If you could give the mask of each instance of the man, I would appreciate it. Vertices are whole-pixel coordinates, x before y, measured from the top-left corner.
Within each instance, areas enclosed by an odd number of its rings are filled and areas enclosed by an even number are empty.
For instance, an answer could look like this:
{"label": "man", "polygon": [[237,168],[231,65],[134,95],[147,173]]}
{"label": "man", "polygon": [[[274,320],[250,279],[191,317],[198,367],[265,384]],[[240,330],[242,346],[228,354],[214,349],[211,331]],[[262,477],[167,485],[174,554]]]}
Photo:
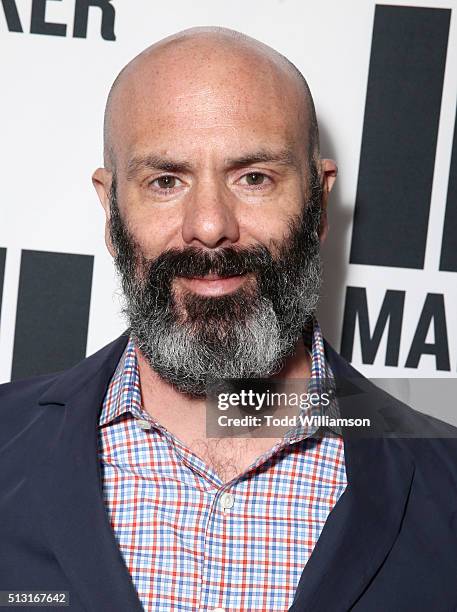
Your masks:
{"label": "man", "polygon": [[[320,283],[319,245],[327,235],[326,205],[337,171],[334,161],[320,158],[315,111],[307,84],[294,66],[275,51],[237,32],[201,27],[180,33],[153,45],[128,64],[115,81],[105,110],[105,165],[94,172],[93,181],[106,215],[106,242],[121,277],[129,328],[119,339],[66,372],[3,386],[0,392],[2,470],[0,478],[0,589],[69,591],[71,609],[114,612],[141,610],[385,611],[456,610],[457,602],[456,480],[457,451],[452,428],[416,413],[373,388],[324,342],[315,315]],[[226,378],[283,381],[328,379],[347,391],[335,402],[342,415],[367,415],[373,424],[372,437],[351,436],[349,430],[298,427],[275,437],[210,438],[206,434],[207,397],[211,382]]]}

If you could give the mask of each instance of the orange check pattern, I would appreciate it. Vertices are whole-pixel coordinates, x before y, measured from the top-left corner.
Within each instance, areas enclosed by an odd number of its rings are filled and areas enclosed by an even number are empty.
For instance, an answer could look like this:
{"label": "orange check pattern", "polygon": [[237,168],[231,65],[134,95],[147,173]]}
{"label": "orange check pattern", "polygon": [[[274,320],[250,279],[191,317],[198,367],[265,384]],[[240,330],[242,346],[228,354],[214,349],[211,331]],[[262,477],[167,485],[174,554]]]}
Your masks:
{"label": "orange check pattern", "polygon": [[[290,441],[285,438],[260,457],[242,474],[228,482],[222,482],[214,471],[143,410],[134,342],[130,340],[109,385],[99,418],[99,457],[102,471],[104,500],[116,539],[144,609],[151,612],[261,611],[266,612],[286,611],[292,603],[300,577],[331,511],[346,487],[343,439],[336,435],[314,436],[304,432],[301,439]],[[312,376],[332,376],[325,359],[322,337],[316,320],[303,336],[312,354]]]}

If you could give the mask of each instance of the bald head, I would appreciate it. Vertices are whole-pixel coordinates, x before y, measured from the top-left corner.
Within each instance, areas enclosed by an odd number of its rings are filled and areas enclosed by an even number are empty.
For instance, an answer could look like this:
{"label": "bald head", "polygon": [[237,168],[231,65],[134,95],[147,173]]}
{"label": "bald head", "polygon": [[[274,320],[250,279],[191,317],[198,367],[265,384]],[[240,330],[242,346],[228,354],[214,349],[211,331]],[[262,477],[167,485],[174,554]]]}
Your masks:
{"label": "bald head", "polygon": [[[205,27],[188,29],[168,37],[147,48],[124,67],[112,85],[106,105],[104,123],[104,162],[107,169],[114,171],[120,148],[136,125],[141,125],[135,115],[141,115],[143,122],[148,113],[151,121],[160,114],[161,106],[168,108],[178,100],[189,107],[194,99],[193,94],[198,90],[206,93],[208,98],[216,92],[220,94],[224,91],[227,108],[231,105],[239,112],[243,112],[242,105],[279,105],[283,113],[295,122],[296,135],[306,148],[309,158],[317,159],[319,155],[318,129],[314,105],[309,88],[301,72],[285,57],[270,47],[252,38],[230,29]],[[206,112],[209,116],[214,111],[208,101]],[[198,111],[201,115],[201,94]]]}

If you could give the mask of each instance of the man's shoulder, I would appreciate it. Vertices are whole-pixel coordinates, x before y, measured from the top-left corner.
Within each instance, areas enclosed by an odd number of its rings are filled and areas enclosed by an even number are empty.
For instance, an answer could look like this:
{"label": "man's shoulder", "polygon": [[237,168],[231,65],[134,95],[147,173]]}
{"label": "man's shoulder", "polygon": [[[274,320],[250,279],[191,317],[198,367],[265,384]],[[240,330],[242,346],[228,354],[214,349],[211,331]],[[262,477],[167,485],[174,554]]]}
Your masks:
{"label": "man's shoulder", "polygon": [[41,375],[6,383],[0,385],[0,430],[4,434],[26,423],[29,418],[33,418],[38,408],[38,400],[46,390],[53,385],[61,373],[55,373],[53,374]]}
{"label": "man's shoulder", "polygon": [[127,334],[125,331],[121,336],[108,344],[95,353],[85,358],[73,366],[59,372],[31,377],[7,383],[0,384],[0,443],[33,422],[46,408],[46,404],[52,404],[65,403],[65,391],[71,392],[73,387],[84,387],[85,381],[89,380],[94,373],[106,365],[108,371],[112,369],[117,361],[127,340]]}
{"label": "man's shoulder", "polygon": [[4,407],[6,402],[12,401],[14,402],[18,401],[20,403],[21,401],[40,396],[51,385],[56,381],[57,377],[64,372],[58,372],[56,373],[39,375],[0,384],[0,407]]}
{"label": "man's shoulder", "polygon": [[[361,414],[365,413],[377,423],[372,439],[369,433],[365,439],[362,431],[360,445],[365,446],[381,438],[383,444],[377,448],[383,448],[389,453],[399,451],[402,455],[411,459],[415,466],[417,481],[424,491],[431,491],[444,505],[455,502],[455,495],[448,493],[457,489],[457,428],[435,417],[419,411],[414,406],[409,406],[375,384],[359,372],[332,348],[327,344],[326,352],[337,379],[349,381],[350,385],[355,381],[357,389],[363,389],[358,399]],[[350,395],[344,398],[351,409],[356,397]],[[350,429],[346,439],[350,441],[353,433]]]}
{"label": "man's shoulder", "polygon": [[358,387],[365,392],[370,404],[382,417],[387,433],[397,434],[406,438],[444,438],[457,439],[457,427],[431,415],[419,411],[412,405],[408,405],[366,377],[349,363],[345,358],[337,353],[329,343],[325,341],[326,354],[333,371],[338,379],[343,382],[348,381],[356,382]]}

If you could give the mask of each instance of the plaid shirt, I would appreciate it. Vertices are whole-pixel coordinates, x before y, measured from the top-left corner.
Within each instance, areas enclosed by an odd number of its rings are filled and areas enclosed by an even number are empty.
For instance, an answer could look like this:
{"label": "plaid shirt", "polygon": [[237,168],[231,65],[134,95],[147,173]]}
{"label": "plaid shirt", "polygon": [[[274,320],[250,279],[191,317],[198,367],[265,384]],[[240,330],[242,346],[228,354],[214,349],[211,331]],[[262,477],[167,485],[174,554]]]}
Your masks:
{"label": "plaid shirt", "polygon": [[[313,436],[313,432],[307,431],[274,445],[242,474],[224,483],[216,473],[178,439],[152,418],[142,407],[138,367],[134,344],[131,338],[109,385],[99,418],[99,456],[102,470],[104,499],[117,542],[145,610],[157,612],[264,611],[286,611],[292,603],[301,574],[313,550],[328,516],[347,486],[343,441],[339,435]],[[332,376],[325,358],[320,327],[315,319],[303,338],[312,355],[312,378]]]}

